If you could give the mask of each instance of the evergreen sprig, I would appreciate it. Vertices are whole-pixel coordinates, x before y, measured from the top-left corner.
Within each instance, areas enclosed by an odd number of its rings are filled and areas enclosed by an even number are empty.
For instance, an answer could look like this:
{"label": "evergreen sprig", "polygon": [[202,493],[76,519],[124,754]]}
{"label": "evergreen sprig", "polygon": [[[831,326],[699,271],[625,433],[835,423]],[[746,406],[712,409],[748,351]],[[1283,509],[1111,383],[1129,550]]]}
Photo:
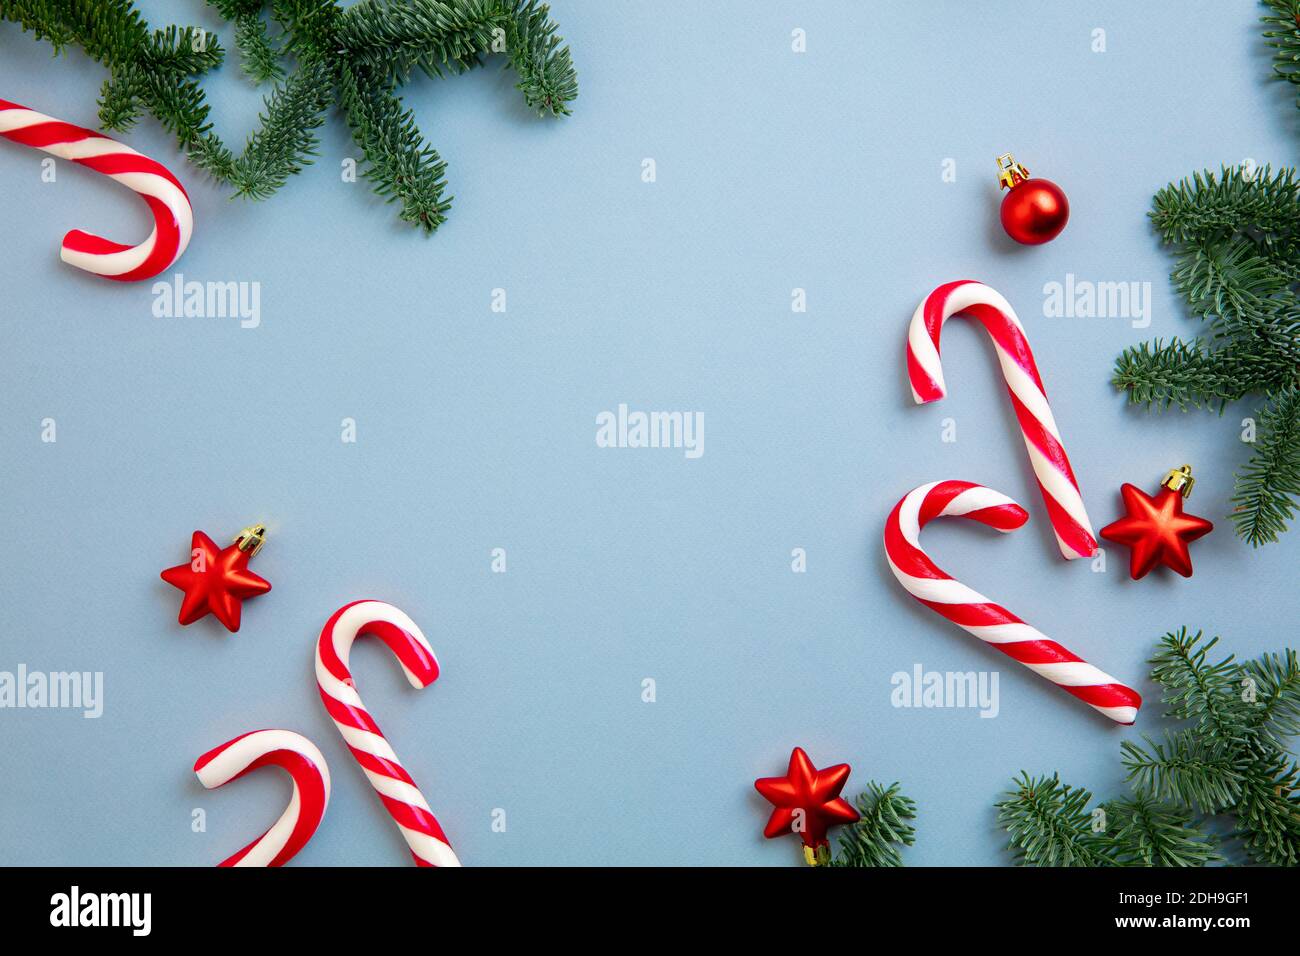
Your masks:
{"label": "evergreen sprig", "polygon": [[1300,663],[1293,649],[1243,663],[1213,654],[1219,640],[1183,629],[1166,634],[1151,661],[1151,679],[1161,686],[1167,716],[1179,723],[1159,741],[1122,742],[1121,754],[1134,795],[1100,804],[1106,818],[1102,833],[1093,833],[1088,791],[1062,785],[1055,776],[1035,779],[1023,773],[999,807],[999,821],[1008,831],[1019,861],[1032,865],[1157,865],[1202,866],[1219,858],[1216,843],[1202,830],[1205,819],[1224,813],[1235,821],[1235,836],[1242,850],[1258,864],[1293,866],[1300,863],[1300,773],[1288,749],[1288,739],[1300,731]]}
{"label": "evergreen sprig", "polygon": [[841,829],[840,847],[831,864],[840,867],[900,867],[904,865],[898,848],[913,845],[916,831],[910,822],[916,818],[916,805],[913,800],[900,792],[900,785],[896,782],[886,788],[872,780],[855,801],[861,819]]}
{"label": "evergreen sprig", "polygon": [[[59,51],[77,45],[111,71],[100,96],[100,121],[107,129],[126,130],[146,111],[173,134],[195,164],[245,198],[264,199],[272,195],[316,156],[317,131],[334,105],[348,121],[376,192],[401,206],[400,218],[432,233],[445,219],[452,197],[445,195],[445,162],[420,133],[411,110],[404,107],[397,89],[417,71],[434,77],[463,72],[500,53],[515,72],[526,105],[544,115],[567,115],[578,90],[571,57],[545,4],[537,0],[363,0],[346,8],[333,0],[208,0],[220,16],[233,23],[245,73],[256,82],[274,82],[257,127],[238,156],[213,132],[204,96],[194,77],[220,64],[224,54],[215,35],[189,26],[151,32],[130,0],[0,0],[0,19],[14,21]],[[297,69],[286,75],[285,60],[295,60]],[[273,39],[266,13],[280,30]]]}
{"label": "evergreen sprig", "polygon": [[1112,866],[1117,864],[1113,841],[1104,830],[1095,827],[1096,817],[1087,809],[1093,797],[1089,791],[1062,783],[1056,774],[1034,778],[1022,771],[1011,789],[997,805],[999,825],[1009,833],[1009,846],[1018,864],[1034,866]]}
{"label": "evergreen sprig", "polygon": [[1246,850],[1259,862],[1291,866],[1300,861],[1300,803],[1294,766],[1284,742],[1296,729],[1295,716],[1300,706],[1300,670],[1293,650],[1242,665],[1231,655],[1216,661],[1209,657],[1219,638],[1203,641],[1203,634],[1182,628],[1166,635],[1152,662],[1152,676],[1160,685],[1169,716],[1187,725],[1166,735],[1163,745],[1148,741],[1146,748],[1125,742],[1124,762],[1138,786],[1204,814],[1231,812],[1237,820],[1237,834]]}
{"label": "evergreen sprig", "polygon": [[1139,792],[1132,797],[1110,801],[1102,805],[1111,835],[1113,859],[1122,866],[1200,867],[1219,860],[1215,840],[1193,825],[1191,813],[1181,808],[1159,801],[1147,794]]}
{"label": "evergreen sprig", "polygon": [[[1202,171],[1158,191],[1149,217],[1162,240],[1171,247],[1176,261],[1170,279],[1191,313],[1205,322],[1205,335],[1191,340],[1157,340],[1126,349],[1117,359],[1112,381],[1133,403],[1156,409],[1218,408],[1252,394],[1263,398],[1253,455],[1237,479],[1233,516],[1238,534],[1255,546],[1276,541],[1291,519],[1300,493],[1300,338],[1300,176],[1294,168],[1223,168],[1218,174]],[[1266,0],[1265,40],[1273,49],[1276,75],[1300,85],[1300,0]]]}
{"label": "evergreen sprig", "polygon": [[225,55],[217,36],[199,28],[170,26],[162,30],[151,30],[129,0],[0,0],[0,19],[12,21],[53,45],[56,55],[75,45],[110,71],[100,92],[99,109],[100,124],[109,129],[121,131],[131,128],[144,110],[152,114],[186,149],[210,131],[207,105],[195,77],[219,65]]}
{"label": "evergreen sprig", "polygon": [[266,21],[261,17],[262,3],[258,0],[212,0],[224,18],[234,23],[236,44],[241,53],[241,64],[247,76],[257,84],[282,78],[285,74],[280,62],[280,51],[270,37]]}
{"label": "evergreen sprig", "polygon": [[1300,388],[1291,384],[1272,395],[1261,413],[1257,427],[1255,451],[1247,466],[1236,478],[1234,498],[1235,515],[1241,535],[1253,544],[1275,540],[1292,518],[1296,499],[1300,496]]}
{"label": "evergreen sprig", "polygon": [[1269,28],[1264,34],[1267,43],[1275,49],[1274,60],[1274,70],[1278,76],[1293,84],[1300,85],[1300,0],[1265,0],[1272,13],[1262,18]]}
{"label": "evergreen sprig", "polygon": [[1278,749],[1285,749],[1285,738],[1300,734],[1300,661],[1295,650],[1289,649],[1280,654],[1266,654],[1245,665],[1246,674],[1254,683],[1256,707],[1250,718],[1255,729],[1266,738],[1272,746]]}

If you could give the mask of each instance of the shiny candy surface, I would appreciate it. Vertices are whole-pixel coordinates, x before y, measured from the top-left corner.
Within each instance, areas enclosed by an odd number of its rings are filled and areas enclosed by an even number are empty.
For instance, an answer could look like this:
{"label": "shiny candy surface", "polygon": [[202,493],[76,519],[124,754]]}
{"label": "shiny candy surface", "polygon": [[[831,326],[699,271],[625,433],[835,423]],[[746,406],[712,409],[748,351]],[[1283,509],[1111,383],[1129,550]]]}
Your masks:
{"label": "shiny candy surface", "polygon": [[320,698],[342,737],[407,844],[417,866],[432,867],[460,866],[459,861],[429,804],[362,702],[353,680],[349,662],[352,645],[359,636],[373,635],[392,651],[412,688],[421,689],[436,681],[440,673],[439,664],[426,638],[412,619],[401,610],[384,602],[363,599],[341,607],[324,625],[316,645],[315,670]]}
{"label": "shiny candy surface", "polygon": [[1029,518],[1024,509],[1002,493],[968,481],[944,480],[921,485],[907,494],[894,508],[885,524],[884,543],[887,561],[897,581],[920,603],[1120,724],[1133,724],[1142,702],[1139,694],[977,591],[956,580],[937,565],[919,543],[920,530],[933,519],[946,516],[967,518],[1006,533],[1023,526]]}
{"label": "shiny candy surface", "polygon": [[136,192],[146,203],[153,218],[153,229],[144,241],[135,245],[123,244],[77,229],[68,231],[63,240],[60,255],[63,261],[79,269],[116,281],[136,281],[151,278],[175,264],[187,247],[193,234],[194,218],[190,200],[181,182],[162,164],[109,137],[0,99],[0,137],[34,148],[107,176]]}
{"label": "shiny candy surface", "polygon": [[204,788],[215,789],[263,766],[277,766],[289,773],[293,788],[289,803],[282,815],[267,831],[218,865],[222,867],[278,867],[287,862],[303,848],[314,834],[324,815],[330,797],[330,775],[322,754],[310,740],[295,732],[279,729],[265,729],[242,734],[198,757],[193,769]]}

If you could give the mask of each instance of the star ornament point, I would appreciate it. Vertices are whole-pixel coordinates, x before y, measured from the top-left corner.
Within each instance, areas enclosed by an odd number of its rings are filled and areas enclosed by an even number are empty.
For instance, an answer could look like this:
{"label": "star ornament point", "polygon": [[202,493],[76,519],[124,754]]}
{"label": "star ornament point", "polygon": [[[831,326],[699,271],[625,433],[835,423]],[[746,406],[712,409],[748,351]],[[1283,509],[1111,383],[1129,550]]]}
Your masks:
{"label": "star ornament point", "polygon": [[1183,512],[1183,496],[1175,490],[1164,488],[1153,498],[1134,485],[1126,483],[1120,488],[1126,515],[1099,531],[1102,538],[1131,547],[1130,574],[1134,580],[1142,578],[1158,564],[1163,564],[1185,577],[1190,577],[1193,572],[1188,544],[1213,531],[1213,523],[1201,517]]}
{"label": "star ornament point", "polygon": [[181,625],[188,625],[211,613],[231,632],[237,632],[240,626],[242,600],[271,591],[271,583],[246,568],[252,553],[241,549],[238,542],[221,549],[203,531],[195,531],[192,538],[191,558],[189,562],[163,570],[160,575],[163,580],[184,592],[178,620]]}
{"label": "star ornament point", "polygon": [[802,748],[796,746],[792,753],[786,776],[762,778],[755,781],[755,789],[774,806],[764,831],[764,837],[773,838],[789,833],[797,833],[805,846],[815,851],[818,847],[828,845],[827,832],[831,826],[858,821],[859,815],[852,805],[839,795],[851,772],[849,764],[841,764],[818,770]]}

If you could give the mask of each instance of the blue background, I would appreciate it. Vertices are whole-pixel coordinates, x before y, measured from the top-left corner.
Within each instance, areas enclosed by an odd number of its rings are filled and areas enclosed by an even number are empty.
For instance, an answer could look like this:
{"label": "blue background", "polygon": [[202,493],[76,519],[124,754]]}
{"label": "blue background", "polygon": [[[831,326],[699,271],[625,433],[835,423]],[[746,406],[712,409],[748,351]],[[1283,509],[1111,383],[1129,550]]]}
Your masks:
{"label": "blue background", "polygon": [[[783,772],[792,745],[854,768],[848,789],[899,779],[921,808],[909,864],[1005,863],[992,805],[1017,771],[1052,772],[1107,796],[1123,791],[1119,741],[1161,728],[1144,663],[1161,633],[1185,623],[1218,634],[1244,657],[1294,642],[1300,531],[1257,551],[1233,536],[1228,516],[1232,472],[1248,458],[1239,422],[1254,406],[1160,416],[1128,408],[1109,383],[1114,356],[1138,340],[1196,333],[1166,281],[1171,262],[1146,222],[1151,195],[1169,180],[1224,162],[1293,160],[1297,119],[1292,90],[1271,82],[1254,3],[1039,5],[1019,16],[978,4],[642,4],[555,0],[582,86],[571,118],[535,118],[496,65],[461,78],[412,81],[404,97],[449,165],[451,219],[429,240],[400,223],[364,182],[341,182],[340,160],[358,153],[337,113],[323,129],[319,161],[264,204],[234,201],[185,161],[152,119],[126,141],[173,166],[194,199],[197,233],[178,269],[187,279],[261,282],[262,326],[217,318],[154,318],[149,283],[122,286],[78,274],[56,260],[60,235],[74,225],[125,240],[146,231],[144,207],[124,189],[66,163],[43,185],[38,152],[0,143],[2,300],[0,669],[104,671],[106,712],[0,710],[0,850],[6,863],[213,864],[278,816],[289,786],[280,773],[261,773],[209,794],[189,772],[195,756],[244,730],[279,725],[307,733],[331,761],[335,792],[324,825],[294,865],[404,864],[407,851],[319,704],[310,666],[316,632],[335,607],[362,596],[391,600],[420,622],[444,665],[440,682],[416,694],[382,646],[363,641],[353,659],[363,695],[468,864],[793,864],[798,842],[760,838],[767,812],[752,779]],[[1115,518],[1122,481],[1154,490],[1165,469],[1188,460],[1199,478],[1191,509],[1220,524],[1194,551],[1195,577],[1127,580],[1125,550],[1112,550],[1106,574],[1059,559],[986,339],[965,322],[944,332],[949,399],[918,409],[907,392],[902,351],[909,315],[933,285],[967,276],[1003,291],[1024,319],[1096,528]],[[925,533],[944,567],[1149,696],[1137,727],[1121,730],[907,599],[886,570],[879,537],[888,508],[915,484],[948,476],[980,480],[1027,506],[1031,525],[1007,538],[951,521]],[[275,589],[245,606],[242,631],[175,623],[180,596],[157,573],[184,560],[196,526],[223,540],[260,518],[272,534],[253,566]],[[0,24],[0,94],[36,109],[92,126],[102,68]],[[994,156],[1006,150],[1068,191],[1074,213],[1065,234],[1046,247],[1017,248],[998,229]],[[594,416],[618,405],[705,413],[705,454],[597,448]],[[1001,714],[892,708],[890,675],[919,663],[929,670],[999,670]],[[1154,320],[1044,318],[1042,288],[1070,272],[1089,281],[1151,281]],[[232,54],[205,82],[219,133],[237,144],[253,128],[260,99]],[[204,5],[141,2],[152,25],[194,22],[234,37]],[[508,574],[490,573],[494,547],[508,549]],[[42,418],[57,419],[57,444],[40,442]],[[808,313],[791,313],[792,288],[807,289]],[[342,418],[357,419],[357,443],[340,442]],[[807,549],[808,573],[790,572],[794,547]],[[495,287],[508,290],[508,313],[489,310]],[[793,28],[807,30],[807,53],[790,52]],[[202,807],[208,831],[191,833],[190,810]],[[1107,52],[1090,51],[1094,27],[1106,29]],[[643,158],[656,159],[657,182],[641,182]],[[642,679],[656,680],[657,702],[641,702]],[[491,831],[493,808],[506,810],[507,832]],[[959,441],[939,440],[949,416]]]}

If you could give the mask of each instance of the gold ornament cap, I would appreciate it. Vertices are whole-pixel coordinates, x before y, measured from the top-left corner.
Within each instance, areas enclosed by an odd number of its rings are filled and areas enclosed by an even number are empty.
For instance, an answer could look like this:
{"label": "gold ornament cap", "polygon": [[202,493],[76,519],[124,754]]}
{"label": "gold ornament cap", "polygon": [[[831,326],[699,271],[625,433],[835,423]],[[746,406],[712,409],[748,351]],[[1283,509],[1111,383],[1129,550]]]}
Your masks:
{"label": "gold ornament cap", "polygon": [[1185,464],[1179,468],[1172,469],[1166,474],[1161,482],[1162,487],[1180,493],[1182,498],[1187,499],[1190,495],[1195,481],[1192,475],[1192,469],[1189,464]]}
{"label": "gold ornament cap", "polygon": [[997,157],[996,161],[999,169],[999,179],[1000,189],[1010,189],[1029,178],[1030,174],[1026,167],[1015,161],[1013,155],[1008,152]]}
{"label": "gold ornament cap", "polygon": [[828,844],[819,844],[815,849],[804,845],[803,850],[805,863],[810,866],[822,866],[829,865],[831,858],[830,848]]}
{"label": "gold ornament cap", "polygon": [[234,542],[240,551],[255,556],[261,549],[265,543],[267,530],[264,524],[259,523],[245,528],[235,537]]}

